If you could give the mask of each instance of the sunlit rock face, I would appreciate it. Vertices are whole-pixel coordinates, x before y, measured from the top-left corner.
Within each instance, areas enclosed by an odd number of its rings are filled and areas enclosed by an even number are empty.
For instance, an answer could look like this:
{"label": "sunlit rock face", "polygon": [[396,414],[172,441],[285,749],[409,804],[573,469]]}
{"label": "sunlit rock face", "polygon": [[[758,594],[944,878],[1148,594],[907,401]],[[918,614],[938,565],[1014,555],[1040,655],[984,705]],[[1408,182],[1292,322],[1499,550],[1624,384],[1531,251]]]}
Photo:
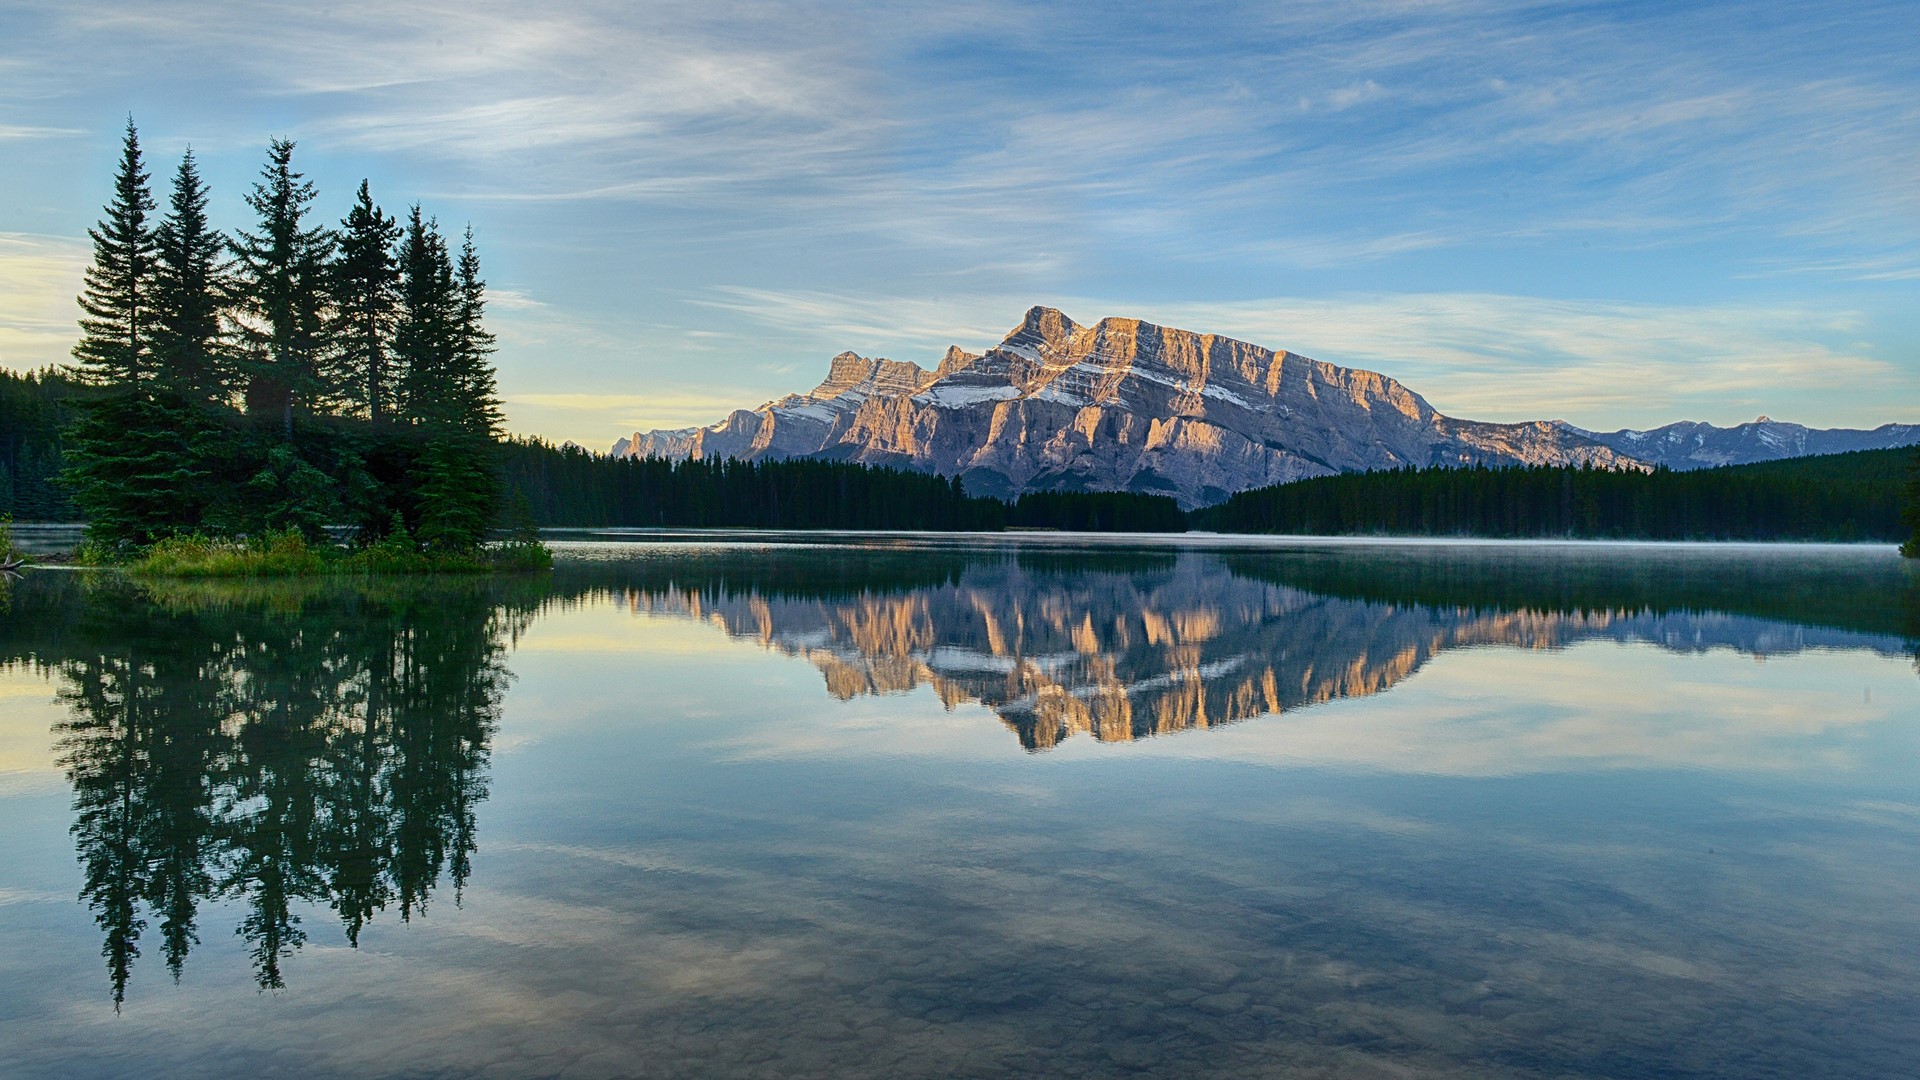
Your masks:
{"label": "sunlit rock face", "polygon": [[1005,497],[1032,491],[1128,491],[1169,494],[1188,508],[1216,502],[1240,490],[1319,475],[1412,465],[1513,464],[1637,465],[1636,461],[1563,424],[1483,424],[1443,416],[1405,386],[1381,374],[1329,364],[1227,338],[1112,317],[1086,327],[1051,308],[1035,307],[999,345],[978,356],[952,346],[933,372],[914,364],[842,354],[833,359],[828,378],[812,391],[734,413],[712,427],[638,433],[613,445],[616,457],[819,457],[907,467],[963,478],[970,493]]}
{"label": "sunlit rock face", "polygon": [[1078,734],[1110,743],[1214,727],[1337,700],[1386,692],[1448,649],[1500,645],[1546,650],[1589,640],[1640,642],[1684,652],[1724,647],[1763,657],[1836,644],[1904,657],[1904,642],[1714,613],[1500,610],[1379,603],[1336,598],[1239,575],[1217,560],[1183,555],[1161,569],[1066,572],[1034,569],[1013,560],[972,564],[948,584],[835,599],[806,599],[675,586],[627,592],[622,600],[635,612],[693,618],[814,665],[840,700],[930,687],[949,708],[976,702],[993,710],[1028,750],[1045,751]]}

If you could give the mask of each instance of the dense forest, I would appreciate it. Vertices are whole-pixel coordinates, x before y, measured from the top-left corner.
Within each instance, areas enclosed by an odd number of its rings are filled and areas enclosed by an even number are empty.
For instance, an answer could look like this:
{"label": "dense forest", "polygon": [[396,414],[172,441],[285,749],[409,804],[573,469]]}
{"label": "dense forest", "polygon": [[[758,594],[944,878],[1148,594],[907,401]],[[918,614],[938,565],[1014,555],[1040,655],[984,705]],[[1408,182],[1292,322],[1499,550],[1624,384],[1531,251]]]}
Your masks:
{"label": "dense forest", "polygon": [[67,522],[79,519],[68,490],[58,479],[64,468],[64,434],[72,419],[72,400],[79,387],[73,380],[55,371],[21,374],[0,370],[0,517],[10,516],[23,521]]}
{"label": "dense forest", "polygon": [[189,150],[177,166],[165,215],[158,216],[136,131],[129,121],[109,203],[91,235],[94,251],[81,298],[80,336],[68,374],[9,379],[5,402],[37,427],[8,435],[10,508],[22,516],[61,515],[70,509],[46,484],[51,461],[62,460],[61,486],[99,544],[137,547],[177,534],[250,535],[293,531],[319,541],[330,524],[353,523],[362,539],[413,542],[433,550],[472,551],[495,522],[499,488],[493,456],[500,420],[478,257],[469,228],[457,252],[417,204],[400,221],[375,206],[365,182],[338,228],[316,219],[317,190],[292,166],[293,142],[273,140],[259,178],[245,198],[254,224],[229,236],[212,227],[209,195]]}
{"label": "dense forest", "polygon": [[1343,474],[1248,491],[1191,515],[1194,527],[1223,532],[1337,535],[1449,535],[1495,537],[1565,537],[1679,540],[1901,540],[1912,532],[1915,450],[1897,449],[1820,456],[1685,472],[1556,467],[1435,469]]}
{"label": "dense forest", "polygon": [[959,480],[920,472],[805,459],[767,461],[631,459],[592,454],[576,446],[556,447],[536,439],[512,439],[502,449],[508,506],[539,525],[559,527],[717,527],[992,531],[1010,527],[1116,532],[1181,532],[1187,525],[1178,505],[1170,497],[1124,493],[1028,494],[1013,504],[966,495]]}

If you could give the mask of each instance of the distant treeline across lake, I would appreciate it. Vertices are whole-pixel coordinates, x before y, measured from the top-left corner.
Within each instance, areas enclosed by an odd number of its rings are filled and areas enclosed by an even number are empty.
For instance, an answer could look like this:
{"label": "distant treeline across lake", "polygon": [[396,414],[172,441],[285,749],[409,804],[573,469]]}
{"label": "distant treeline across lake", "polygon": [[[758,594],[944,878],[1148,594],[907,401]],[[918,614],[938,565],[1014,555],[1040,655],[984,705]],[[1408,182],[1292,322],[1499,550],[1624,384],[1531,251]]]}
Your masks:
{"label": "distant treeline across lake", "polygon": [[[967,495],[957,480],[918,472],[815,460],[751,462],[618,459],[536,440],[511,439],[495,446],[506,517],[557,527],[703,527],[990,530],[1014,527],[1094,531],[1180,532],[1188,529],[1269,534],[1624,538],[1678,540],[1902,540],[1913,531],[1903,519],[1916,462],[1914,449],[1875,450],[1686,472],[1638,472],[1559,467],[1432,469],[1340,474],[1243,492],[1216,506],[1185,513],[1169,497],[1150,494],[1030,494],[1014,504]],[[24,521],[76,521],[79,515],[59,479],[70,398],[85,391],[61,375],[0,373],[0,513]]]}
{"label": "distant treeline across lake", "polygon": [[1917,451],[1903,448],[1797,458],[1692,471],[1614,471],[1584,467],[1412,469],[1328,476],[1244,492],[1188,516],[1193,528],[1223,532],[1325,535],[1402,535],[1531,538],[1561,537],[1678,540],[1900,541],[1912,531],[1903,518],[1911,496]]}
{"label": "distant treeline across lake", "polygon": [[1093,531],[1177,532],[1191,529],[1233,533],[1745,540],[1899,541],[1909,534],[1902,517],[1917,453],[1911,449],[1867,451],[1687,472],[1639,472],[1567,467],[1431,469],[1358,473],[1305,480],[1241,493],[1219,505],[1185,513],[1168,496],[1124,493],[1030,493],[1014,504],[967,496],[958,480],[908,471],[808,460],[756,462],[617,459],[518,440],[505,451],[509,500],[524,498],[537,521],[551,525],[986,530],[1014,527]]}

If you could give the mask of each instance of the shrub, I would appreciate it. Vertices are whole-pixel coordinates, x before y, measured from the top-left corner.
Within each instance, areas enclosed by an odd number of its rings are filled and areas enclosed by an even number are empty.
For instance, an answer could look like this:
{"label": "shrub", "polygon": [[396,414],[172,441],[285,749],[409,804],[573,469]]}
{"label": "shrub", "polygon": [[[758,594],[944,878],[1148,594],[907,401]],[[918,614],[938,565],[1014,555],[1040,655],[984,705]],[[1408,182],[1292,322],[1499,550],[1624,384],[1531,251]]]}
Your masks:
{"label": "shrub", "polygon": [[291,529],[243,540],[216,539],[200,534],[170,537],[157,541],[127,568],[136,575],[163,577],[285,577],[314,575],[327,571],[325,550],[314,546],[298,531]]}

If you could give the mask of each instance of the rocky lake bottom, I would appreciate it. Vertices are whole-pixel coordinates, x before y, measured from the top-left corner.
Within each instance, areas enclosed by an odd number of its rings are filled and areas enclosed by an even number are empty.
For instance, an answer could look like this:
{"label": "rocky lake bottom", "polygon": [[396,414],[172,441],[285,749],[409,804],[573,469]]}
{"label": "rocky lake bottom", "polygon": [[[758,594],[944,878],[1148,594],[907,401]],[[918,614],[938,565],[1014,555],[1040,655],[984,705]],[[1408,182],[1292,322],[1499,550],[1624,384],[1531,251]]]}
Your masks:
{"label": "rocky lake bottom", "polygon": [[1316,542],[1149,538],[583,534],[564,535],[551,577],[495,580],[165,585],[49,568],[0,587],[0,1075],[96,1077],[766,1076],[1893,1077],[1920,1059],[1920,577],[1887,548]]}

